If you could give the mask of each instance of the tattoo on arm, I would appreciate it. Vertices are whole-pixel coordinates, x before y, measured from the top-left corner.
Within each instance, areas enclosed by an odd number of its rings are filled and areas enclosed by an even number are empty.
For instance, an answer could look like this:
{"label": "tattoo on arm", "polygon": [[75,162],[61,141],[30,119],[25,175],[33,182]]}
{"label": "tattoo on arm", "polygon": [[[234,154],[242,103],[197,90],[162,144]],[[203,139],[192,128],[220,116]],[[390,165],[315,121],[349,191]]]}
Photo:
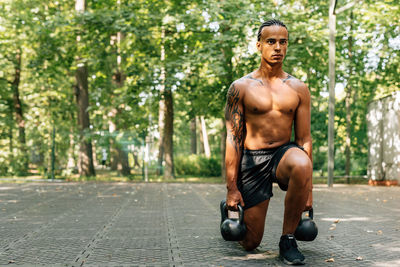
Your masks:
{"label": "tattoo on arm", "polygon": [[227,101],[225,111],[225,119],[231,124],[231,128],[228,132],[228,138],[230,142],[234,147],[237,152],[239,152],[239,150],[242,146],[244,138],[244,116],[243,112],[239,108],[239,90],[233,83],[228,91],[227,97]]}

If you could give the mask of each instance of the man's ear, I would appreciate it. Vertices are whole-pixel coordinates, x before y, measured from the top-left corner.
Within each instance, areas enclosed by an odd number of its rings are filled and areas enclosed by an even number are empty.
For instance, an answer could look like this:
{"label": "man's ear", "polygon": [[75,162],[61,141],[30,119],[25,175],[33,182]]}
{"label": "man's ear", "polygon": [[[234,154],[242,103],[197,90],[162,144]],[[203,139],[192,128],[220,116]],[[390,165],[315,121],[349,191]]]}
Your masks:
{"label": "man's ear", "polygon": [[257,41],[256,46],[258,51],[261,51],[261,41]]}

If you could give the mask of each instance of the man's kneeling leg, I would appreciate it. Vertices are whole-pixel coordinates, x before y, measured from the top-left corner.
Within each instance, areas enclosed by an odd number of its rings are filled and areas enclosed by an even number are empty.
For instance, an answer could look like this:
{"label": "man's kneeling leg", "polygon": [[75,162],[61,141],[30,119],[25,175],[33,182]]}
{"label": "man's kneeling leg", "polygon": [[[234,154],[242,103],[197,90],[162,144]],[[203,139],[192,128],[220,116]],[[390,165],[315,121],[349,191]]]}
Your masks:
{"label": "man's kneeling leg", "polygon": [[258,247],[261,242],[263,236],[265,223],[266,214],[268,209],[269,199],[268,199],[244,211],[244,223],[246,224],[247,232],[244,240],[239,242],[244,248],[244,249],[248,251],[253,250]]}

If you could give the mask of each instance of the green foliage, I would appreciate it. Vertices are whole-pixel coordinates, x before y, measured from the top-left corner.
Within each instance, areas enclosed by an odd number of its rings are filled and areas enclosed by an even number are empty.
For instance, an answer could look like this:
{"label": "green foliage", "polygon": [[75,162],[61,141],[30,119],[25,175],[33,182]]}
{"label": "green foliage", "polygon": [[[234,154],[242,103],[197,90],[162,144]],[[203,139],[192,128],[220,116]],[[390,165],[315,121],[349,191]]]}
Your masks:
{"label": "green foliage", "polygon": [[[75,12],[74,1],[5,0],[0,3],[0,175],[19,174],[21,159],[26,157],[18,143],[19,134],[15,114],[11,84],[15,76],[16,54],[22,50],[22,73],[19,91],[24,114],[26,138],[30,165],[44,172],[49,169],[52,128],[56,126],[56,167],[65,170],[69,160],[77,160],[78,148],[77,110],[74,89],[75,81],[74,74],[78,63],[86,62],[89,72],[89,109],[91,129],[87,136],[92,137],[98,159],[101,146],[109,148],[112,136],[101,136],[113,123],[118,131],[131,134],[126,140],[137,140],[137,148],[143,144],[147,135],[157,136],[158,106],[160,98],[161,70],[164,63],[166,69],[165,86],[173,91],[174,101],[175,134],[174,138],[176,171],[180,174],[217,175],[220,171],[217,158],[206,160],[200,156],[183,157],[190,149],[190,136],[189,121],[196,116],[204,116],[208,122],[210,147],[213,155],[219,154],[222,128],[221,122],[227,89],[233,81],[256,69],[259,64],[259,55],[254,48],[259,24],[272,17],[279,18],[287,24],[290,34],[289,47],[284,69],[307,84],[312,97],[312,130],[315,170],[326,170],[327,149],[328,91],[328,1],[290,0],[286,1],[274,0],[264,1],[242,0],[231,1],[203,0],[186,1],[122,0],[119,5],[113,0],[87,1],[87,10],[82,13]],[[400,40],[400,6],[393,1],[369,1],[359,2],[352,8],[337,15],[336,64],[336,81],[344,86],[344,93],[337,92],[335,125],[336,175],[342,174],[345,159],[346,121],[345,93],[349,92],[351,100],[351,144],[352,174],[365,174],[368,148],[365,117],[367,104],[374,99],[387,95],[400,87]],[[165,63],[161,62],[161,44],[165,45]],[[337,1],[338,9],[351,1]],[[122,74],[122,83],[116,83],[117,74]],[[123,37],[118,44],[116,37],[119,31]],[[350,36],[353,41],[350,54]],[[158,140],[154,138],[153,151]],[[166,36],[161,40],[162,29]],[[117,116],[109,115],[116,110]]]}
{"label": "green foliage", "polygon": [[207,158],[201,155],[192,155],[188,156],[177,156],[175,159],[175,167],[177,175],[185,175],[202,176],[209,177],[220,176],[221,172],[220,159],[216,157]]}

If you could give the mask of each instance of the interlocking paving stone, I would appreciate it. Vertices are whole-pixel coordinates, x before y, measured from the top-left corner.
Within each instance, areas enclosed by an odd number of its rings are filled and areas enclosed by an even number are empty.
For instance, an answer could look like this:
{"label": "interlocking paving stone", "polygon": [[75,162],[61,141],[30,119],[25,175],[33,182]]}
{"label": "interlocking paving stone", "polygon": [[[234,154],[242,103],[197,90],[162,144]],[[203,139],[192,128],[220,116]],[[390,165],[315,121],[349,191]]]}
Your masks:
{"label": "interlocking paving stone", "polygon": [[[166,266],[285,266],[278,260],[278,244],[282,227],[284,193],[274,186],[274,196],[270,202],[263,239],[258,249],[247,253],[235,242],[227,242],[222,239],[219,230],[220,217],[219,204],[226,194],[224,185],[207,184],[141,183],[28,183],[24,184],[0,184],[0,266],[7,266]],[[300,248],[306,257],[309,266],[400,266],[400,187],[373,187],[357,185],[335,185],[332,189],[322,185],[314,185],[314,215],[320,233],[314,242],[298,242]]]}

